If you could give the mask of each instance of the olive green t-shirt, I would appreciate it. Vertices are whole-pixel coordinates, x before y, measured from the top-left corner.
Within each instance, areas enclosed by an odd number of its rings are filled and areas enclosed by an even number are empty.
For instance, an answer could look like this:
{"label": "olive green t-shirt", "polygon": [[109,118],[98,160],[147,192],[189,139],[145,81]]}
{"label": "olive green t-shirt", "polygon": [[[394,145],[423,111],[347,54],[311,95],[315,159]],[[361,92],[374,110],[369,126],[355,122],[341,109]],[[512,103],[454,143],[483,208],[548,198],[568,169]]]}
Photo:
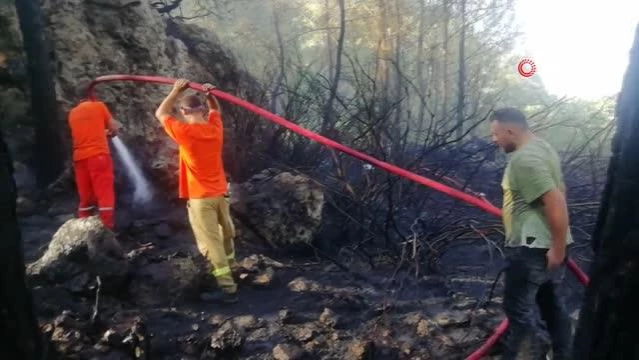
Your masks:
{"label": "olive green t-shirt", "polygon": [[[543,194],[556,187],[565,192],[559,156],[555,150],[545,141],[539,138],[533,138],[520,149],[510,154],[510,158],[502,179],[503,197],[503,219],[506,235],[506,247],[524,246],[534,248],[550,248],[551,242],[551,233],[544,214],[543,205],[540,198]],[[573,243],[569,228],[565,244]]]}

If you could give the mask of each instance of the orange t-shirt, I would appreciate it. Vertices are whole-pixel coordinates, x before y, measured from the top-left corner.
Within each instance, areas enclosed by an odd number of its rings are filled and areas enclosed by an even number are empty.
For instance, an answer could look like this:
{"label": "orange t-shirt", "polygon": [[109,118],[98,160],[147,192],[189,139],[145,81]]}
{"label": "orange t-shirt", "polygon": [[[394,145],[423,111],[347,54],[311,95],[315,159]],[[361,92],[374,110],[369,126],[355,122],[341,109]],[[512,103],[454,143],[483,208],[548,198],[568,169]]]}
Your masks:
{"label": "orange t-shirt", "polygon": [[73,160],[77,161],[102,154],[110,154],[106,133],[108,122],[111,118],[111,114],[104,103],[97,101],[84,101],[69,111],[68,122],[71,131],[73,146]]}
{"label": "orange t-shirt", "polygon": [[222,157],[223,135],[223,127],[220,113],[216,111],[210,111],[207,123],[187,124],[169,116],[164,122],[164,128],[167,133],[179,146],[179,198],[196,199],[221,196],[227,192],[227,186]]}

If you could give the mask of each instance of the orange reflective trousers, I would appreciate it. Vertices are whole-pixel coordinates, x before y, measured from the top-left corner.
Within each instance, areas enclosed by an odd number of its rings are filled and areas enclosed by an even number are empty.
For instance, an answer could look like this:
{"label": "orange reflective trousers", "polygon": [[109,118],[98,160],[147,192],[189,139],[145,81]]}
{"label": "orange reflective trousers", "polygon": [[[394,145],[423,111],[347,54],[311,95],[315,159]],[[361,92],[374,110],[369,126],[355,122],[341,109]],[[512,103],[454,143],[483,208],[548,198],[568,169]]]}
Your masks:
{"label": "orange reflective trousers", "polygon": [[113,163],[109,154],[101,154],[92,157],[74,162],[75,180],[77,188],[79,199],[78,218],[90,217],[97,203],[100,218],[103,224],[110,229],[114,230],[114,208],[115,204],[114,181]]}

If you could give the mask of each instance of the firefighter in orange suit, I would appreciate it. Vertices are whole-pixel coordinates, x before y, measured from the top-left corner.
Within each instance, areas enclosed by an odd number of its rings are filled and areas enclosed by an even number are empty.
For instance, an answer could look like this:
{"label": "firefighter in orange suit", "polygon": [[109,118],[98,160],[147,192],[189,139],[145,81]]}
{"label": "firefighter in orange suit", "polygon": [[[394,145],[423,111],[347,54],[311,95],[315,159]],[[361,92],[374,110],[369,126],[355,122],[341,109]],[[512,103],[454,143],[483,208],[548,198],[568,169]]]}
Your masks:
{"label": "firefighter in orange suit", "polygon": [[97,206],[99,216],[105,227],[114,230],[114,211],[115,201],[113,164],[108,143],[107,136],[115,136],[120,128],[120,124],[112,118],[110,111],[103,102],[88,100],[83,100],[68,113],[68,121],[71,131],[73,146],[73,156],[75,179],[79,198],[78,217],[84,218],[92,215]]}

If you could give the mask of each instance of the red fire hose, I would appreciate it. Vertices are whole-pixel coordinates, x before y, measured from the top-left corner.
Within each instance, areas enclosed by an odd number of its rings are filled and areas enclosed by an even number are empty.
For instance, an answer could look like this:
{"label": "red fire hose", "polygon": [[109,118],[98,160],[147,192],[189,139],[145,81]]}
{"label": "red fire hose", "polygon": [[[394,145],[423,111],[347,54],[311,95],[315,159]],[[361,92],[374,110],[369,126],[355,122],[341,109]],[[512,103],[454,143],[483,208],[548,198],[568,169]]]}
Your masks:
{"label": "red fire hose", "polygon": [[[477,207],[496,216],[501,216],[501,210],[486,201],[450,187],[375,158],[350,148],[318,134],[301,127],[283,118],[243,100],[216,89],[211,91],[216,97],[244,108],[294,132],[324,145],[340,151],[389,172],[413,181],[450,196],[456,199]],[[145,82],[172,85],[176,79],[153,76],[127,75],[107,75],[96,78],[89,86],[88,95],[89,99],[95,99],[95,86],[103,82],[124,81]],[[508,325],[508,320],[504,319],[482,346],[466,358],[466,360],[478,360],[484,357],[505,331]],[[567,265],[583,285],[587,286],[589,281],[588,277],[572,259],[568,259]],[[197,91],[206,92],[201,84],[190,82],[189,87]]]}

